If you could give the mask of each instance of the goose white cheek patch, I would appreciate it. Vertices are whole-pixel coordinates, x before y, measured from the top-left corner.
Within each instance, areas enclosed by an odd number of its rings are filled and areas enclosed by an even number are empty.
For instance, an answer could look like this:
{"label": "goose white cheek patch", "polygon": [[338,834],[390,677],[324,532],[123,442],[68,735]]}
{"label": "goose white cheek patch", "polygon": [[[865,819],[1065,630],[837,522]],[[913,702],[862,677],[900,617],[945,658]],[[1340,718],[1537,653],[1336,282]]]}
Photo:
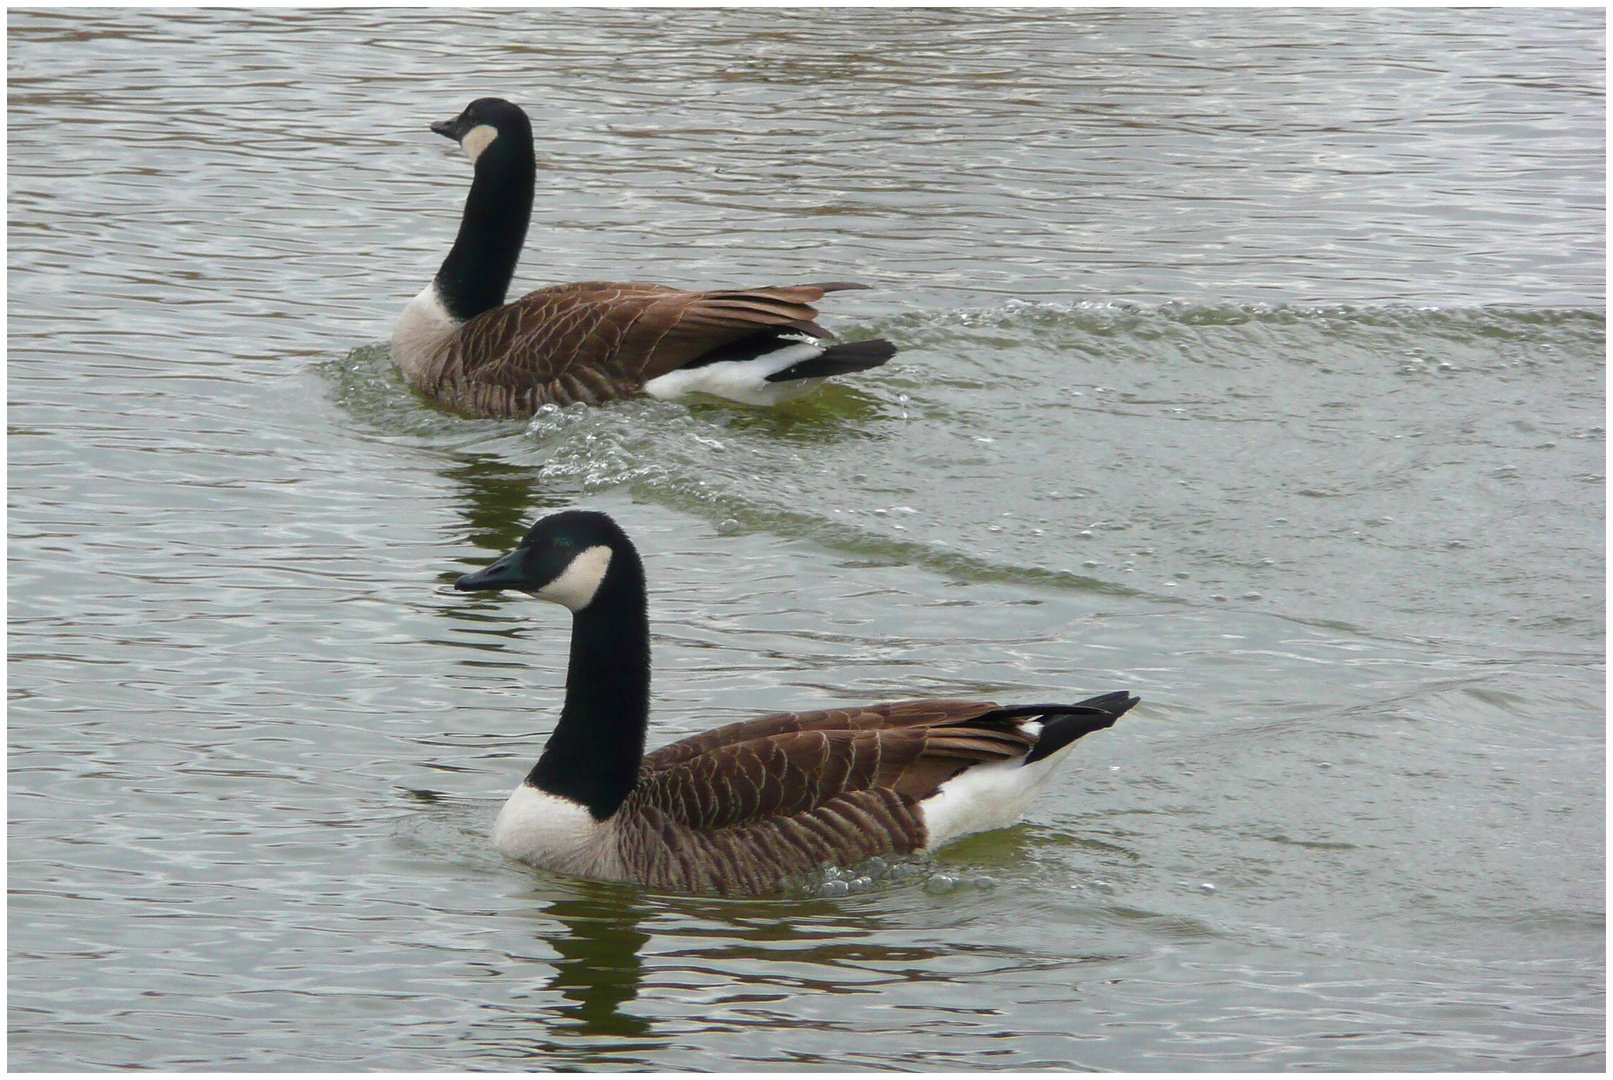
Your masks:
{"label": "goose white cheek patch", "polygon": [[473,164],[491,143],[496,139],[498,134],[497,129],[490,125],[484,124],[475,127],[464,136],[461,141],[461,146]]}
{"label": "goose white cheek patch", "polygon": [[558,603],[575,613],[588,605],[596,593],[607,571],[612,550],[606,545],[596,545],[585,550],[573,559],[561,575],[534,593],[536,597]]}

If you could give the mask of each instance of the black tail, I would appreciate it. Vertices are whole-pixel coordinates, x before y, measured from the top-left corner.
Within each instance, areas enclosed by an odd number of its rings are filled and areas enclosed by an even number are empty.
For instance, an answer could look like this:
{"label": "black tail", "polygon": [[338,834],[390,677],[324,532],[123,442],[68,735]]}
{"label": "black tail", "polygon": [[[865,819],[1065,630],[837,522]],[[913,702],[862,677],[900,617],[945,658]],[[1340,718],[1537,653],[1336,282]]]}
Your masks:
{"label": "black tail", "polygon": [[1037,742],[1025,759],[1026,764],[1045,758],[1086,735],[1111,726],[1125,713],[1141,700],[1122,690],[1097,696],[1072,705],[1043,704],[1007,707],[988,714],[990,718],[1033,717],[1042,719],[1044,725]]}
{"label": "black tail", "polygon": [[766,381],[777,382],[809,378],[820,378],[865,370],[879,366],[888,361],[898,351],[894,345],[882,339],[871,339],[862,341],[839,344],[830,347],[817,356],[797,363],[768,376]]}

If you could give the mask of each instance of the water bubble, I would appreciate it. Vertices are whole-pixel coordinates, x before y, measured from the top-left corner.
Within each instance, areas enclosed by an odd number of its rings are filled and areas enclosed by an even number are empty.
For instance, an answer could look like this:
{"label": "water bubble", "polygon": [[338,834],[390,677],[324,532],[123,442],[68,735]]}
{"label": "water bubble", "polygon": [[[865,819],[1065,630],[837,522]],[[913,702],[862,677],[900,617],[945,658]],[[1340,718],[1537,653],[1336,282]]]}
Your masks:
{"label": "water bubble", "polygon": [[1216,888],[1213,884],[1205,882],[1207,883],[1202,883],[1197,887],[1203,892],[1208,893],[1212,893],[1216,891]]}
{"label": "water bubble", "polygon": [[740,523],[736,519],[728,518],[720,522],[717,526],[717,533],[721,536],[733,536],[738,534],[741,529]]}

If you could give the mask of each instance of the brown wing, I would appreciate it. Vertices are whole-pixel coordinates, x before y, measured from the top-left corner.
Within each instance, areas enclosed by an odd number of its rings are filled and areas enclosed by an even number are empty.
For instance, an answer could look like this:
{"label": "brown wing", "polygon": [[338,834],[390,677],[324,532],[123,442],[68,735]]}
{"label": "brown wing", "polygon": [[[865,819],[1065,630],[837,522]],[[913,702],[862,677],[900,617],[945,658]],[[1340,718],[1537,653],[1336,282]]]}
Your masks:
{"label": "brown wing", "polygon": [[986,715],[1001,711],[991,702],[923,700],[805,713],[781,713],[715,729],[652,752],[644,761],[639,783],[622,808],[623,848],[648,868],[648,884],[672,889],[756,893],[776,890],[786,876],[807,872],[826,862],[848,863],[881,854],[906,854],[927,842],[916,804],[969,765],[1024,756],[1036,740],[1020,732],[1012,719]]}
{"label": "brown wing", "polygon": [[1023,756],[1034,746],[1034,737],[1023,734],[1013,721],[973,722],[999,707],[989,702],[924,700],[804,713],[780,713],[707,731],[647,754],[641,769],[640,789],[680,823],[696,829],[725,828],[777,815],[802,813],[846,792],[882,787],[912,802],[923,798],[963,768],[979,762]]}
{"label": "brown wing", "polygon": [[683,291],[655,285],[587,282],[541,288],[510,304],[476,316],[460,329],[444,368],[439,394],[448,405],[485,415],[527,415],[544,403],[601,402],[638,393],[644,382],[675,369],[716,348],[768,327],[790,328],[821,337],[829,335],[814,322],[818,312],[810,305],[827,291],[856,287],[846,282],[701,292]]}
{"label": "brown wing", "polygon": [[713,728],[649,752],[643,761],[643,771],[649,773],[725,746],[741,744],[775,735],[806,731],[849,731],[932,727],[972,719],[1000,707],[996,703],[940,699],[923,699],[807,712],[781,712]]}
{"label": "brown wing", "polygon": [[873,788],[839,795],[806,812],[708,831],[691,830],[654,805],[646,805],[621,818],[617,836],[621,858],[635,868],[634,879],[653,888],[692,893],[757,895],[781,891],[791,877],[805,875],[826,864],[852,865],[877,855],[906,854],[924,846],[924,828],[913,805],[887,789]]}

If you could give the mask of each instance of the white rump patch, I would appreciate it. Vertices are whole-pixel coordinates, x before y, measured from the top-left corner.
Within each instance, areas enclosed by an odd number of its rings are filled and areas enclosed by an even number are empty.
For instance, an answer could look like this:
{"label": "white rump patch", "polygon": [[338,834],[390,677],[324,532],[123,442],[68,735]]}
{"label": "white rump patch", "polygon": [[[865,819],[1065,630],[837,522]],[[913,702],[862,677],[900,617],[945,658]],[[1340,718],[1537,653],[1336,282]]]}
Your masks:
{"label": "white rump patch", "polygon": [[583,805],[523,783],[512,792],[496,819],[490,836],[494,846],[506,856],[532,864],[559,869],[567,869],[596,858],[607,830]]}
{"label": "white rump patch", "polygon": [[612,552],[607,545],[595,545],[584,550],[573,559],[560,576],[533,593],[536,597],[560,604],[574,613],[589,606],[607,571]]}
{"label": "white rump patch", "polygon": [[485,150],[498,136],[498,130],[491,125],[481,124],[471,129],[461,140],[460,145],[473,164]]}
{"label": "white rump patch", "polygon": [[783,347],[749,360],[716,362],[695,367],[678,369],[648,381],[643,388],[647,395],[663,400],[673,400],[695,393],[705,393],[752,405],[769,406],[798,398],[810,392],[823,382],[822,378],[797,379],[780,382],[767,382],[767,377],[800,362],[820,355],[826,350],[823,346],[809,342],[790,342]]}
{"label": "white rump patch", "polygon": [[[919,810],[927,832],[926,852],[935,850],[954,840],[975,833],[1007,827],[1019,821],[1046,782],[1075,744],[1071,743],[1048,757],[1028,765],[1022,759],[976,765],[941,785],[935,794],[919,803]],[[1041,725],[1036,721],[1021,725],[1028,733],[1037,734]]]}

